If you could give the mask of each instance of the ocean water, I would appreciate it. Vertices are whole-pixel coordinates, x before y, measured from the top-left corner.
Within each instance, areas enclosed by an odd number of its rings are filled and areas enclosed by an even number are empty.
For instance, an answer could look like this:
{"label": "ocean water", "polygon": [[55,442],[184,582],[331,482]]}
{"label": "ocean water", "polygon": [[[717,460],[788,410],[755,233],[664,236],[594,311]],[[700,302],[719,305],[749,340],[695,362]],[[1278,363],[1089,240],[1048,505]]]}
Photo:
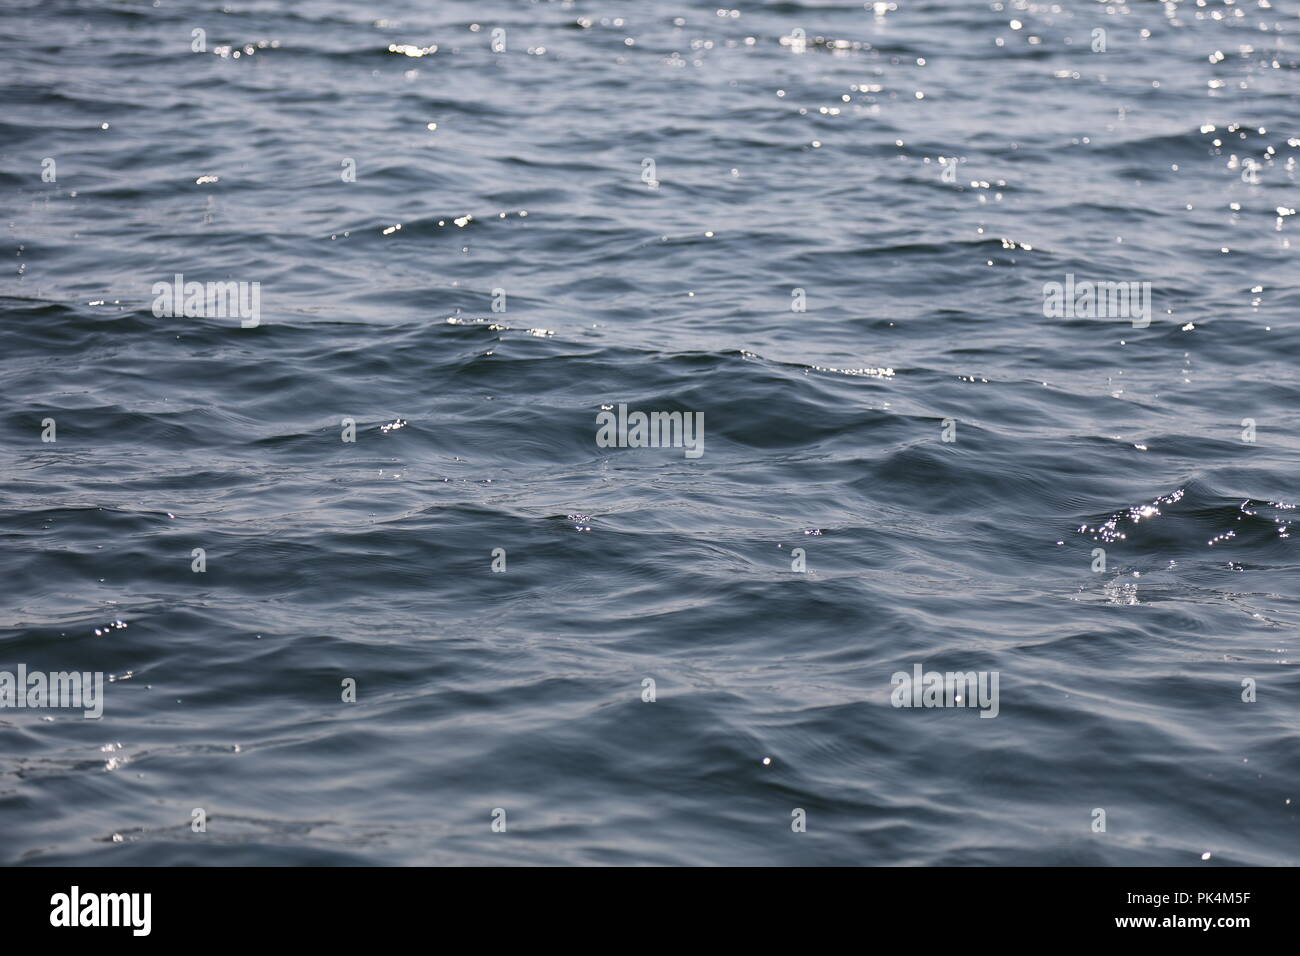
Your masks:
{"label": "ocean water", "polygon": [[[1300,5],[1295,2],[773,2],[726,8],[683,2],[451,2],[10,0],[0,14],[0,599],[0,670],[103,672],[103,711],[0,708],[0,862],[7,864],[1290,865],[1300,860],[1300,603],[1297,189]],[[702,446],[618,448],[598,440],[598,414],[619,408],[703,416]],[[895,673],[996,673],[996,706],[898,707]],[[171,307],[174,276],[245,284],[244,313]],[[1083,282],[1133,282],[1131,300],[1088,309]]]}

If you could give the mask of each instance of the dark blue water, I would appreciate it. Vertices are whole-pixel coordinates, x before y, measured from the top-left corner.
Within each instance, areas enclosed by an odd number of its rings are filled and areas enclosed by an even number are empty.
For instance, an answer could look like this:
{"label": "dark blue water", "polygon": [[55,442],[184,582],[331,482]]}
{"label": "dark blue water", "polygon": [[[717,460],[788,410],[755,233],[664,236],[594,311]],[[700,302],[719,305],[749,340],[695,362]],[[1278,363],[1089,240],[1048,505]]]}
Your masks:
{"label": "dark blue water", "polygon": [[[0,668],[106,673],[102,718],[67,709],[0,710],[0,861],[10,864],[1294,864],[1300,856],[1299,516],[1300,280],[1293,243],[1300,137],[1296,2],[777,2],[725,9],[681,2],[129,2],[9,0],[0,16],[0,311]],[[923,669],[999,673],[999,710],[891,707],[892,674]],[[598,445],[597,413],[618,407],[704,415],[704,452]],[[1044,285],[1076,280],[1151,283],[1149,324],[1110,315],[1044,316]],[[155,283],[260,282],[260,319],[154,314]]]}

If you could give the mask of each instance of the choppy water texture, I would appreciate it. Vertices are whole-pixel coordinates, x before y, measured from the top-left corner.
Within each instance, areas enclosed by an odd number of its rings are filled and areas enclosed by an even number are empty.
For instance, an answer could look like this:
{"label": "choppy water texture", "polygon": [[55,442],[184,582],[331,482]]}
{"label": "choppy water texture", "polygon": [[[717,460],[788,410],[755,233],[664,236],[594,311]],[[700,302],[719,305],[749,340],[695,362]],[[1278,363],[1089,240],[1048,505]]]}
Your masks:
{"label": "choppy water texture", "polygon": [[[1300,854],[1300,726],[1296,519],[1300,334],[1297,330],[1297,2],[778,3],[729,8],[670,2],[194,3],[10,1],[0,19],[0,184],[5,208],[0,336],[0,667],[110,673],[101,721],[67,711],[0,711],[0,859],[9,864],[1294,864]],[[1000,714],[890,706],[891,675],[924,668],[1000,673]],[[618,406],[705,414],[705,451],[597,447],[596,413]],[[152,285],[173,277],[261,283],[261,323],[154,315]],[[1043,286],[1066,278],[1151,282],[1153,320],[1043,317]]]}

